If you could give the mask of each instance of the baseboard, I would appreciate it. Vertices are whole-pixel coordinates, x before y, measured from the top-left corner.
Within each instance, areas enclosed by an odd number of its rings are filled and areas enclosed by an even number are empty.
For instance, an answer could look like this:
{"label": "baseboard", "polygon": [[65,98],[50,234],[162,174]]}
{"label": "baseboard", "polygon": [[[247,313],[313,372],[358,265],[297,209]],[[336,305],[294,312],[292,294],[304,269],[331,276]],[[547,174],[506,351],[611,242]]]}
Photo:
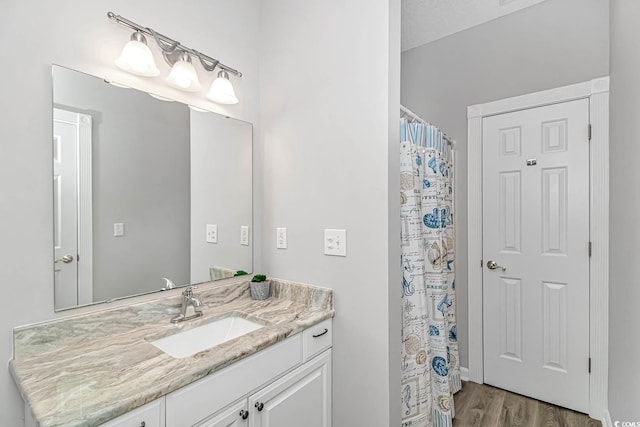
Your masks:
{"label": "baseboard", "polygon": [[460,377],[462,381],[469,381],[469,369],[465,367],[460,367]]}
{"label": "baseboard", "polygon": [[601,419],[602,425],[604,427],[614,427],[609,411],[605,409],[603,412],[602,421]]}

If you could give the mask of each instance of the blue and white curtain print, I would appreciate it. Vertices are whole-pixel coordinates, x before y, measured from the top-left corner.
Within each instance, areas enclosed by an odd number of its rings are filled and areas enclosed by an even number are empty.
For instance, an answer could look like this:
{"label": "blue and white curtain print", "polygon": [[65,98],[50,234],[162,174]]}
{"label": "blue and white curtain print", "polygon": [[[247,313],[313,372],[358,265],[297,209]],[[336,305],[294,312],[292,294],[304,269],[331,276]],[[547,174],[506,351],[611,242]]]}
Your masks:
{"label": "blue and white curtain print", "polygon": [[403,320],[402,327],[402,427],[451,427],[454,413],[453,394],[461,388],[455,310],[455,292],[453,198],[453,166],[451,145],[444,140],[442,132],[433,126],[421,123],[412,123],[402,118],[401,125],[400,162],[401,184],[401,261],[403,270],[402,283],[403,292],[402,303]]}

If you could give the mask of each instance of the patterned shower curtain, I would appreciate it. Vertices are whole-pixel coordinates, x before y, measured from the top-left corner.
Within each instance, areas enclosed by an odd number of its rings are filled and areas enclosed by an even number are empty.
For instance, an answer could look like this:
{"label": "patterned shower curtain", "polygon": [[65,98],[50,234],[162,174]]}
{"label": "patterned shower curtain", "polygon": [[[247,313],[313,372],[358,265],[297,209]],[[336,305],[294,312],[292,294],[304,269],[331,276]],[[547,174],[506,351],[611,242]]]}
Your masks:
{"label": "patterned shower curtain", "polygon": [[401,261],[403,270],[402,325],[402,427],[451,427],[454,413],[453,394],[461,388],[459,369],[455,306],[454,235],[453,210],[453,167],[451,146],[444,140],[442,132],[435,127],[427,124],[408,122],[402,118],[401,125],[400,162],[401,178]]}

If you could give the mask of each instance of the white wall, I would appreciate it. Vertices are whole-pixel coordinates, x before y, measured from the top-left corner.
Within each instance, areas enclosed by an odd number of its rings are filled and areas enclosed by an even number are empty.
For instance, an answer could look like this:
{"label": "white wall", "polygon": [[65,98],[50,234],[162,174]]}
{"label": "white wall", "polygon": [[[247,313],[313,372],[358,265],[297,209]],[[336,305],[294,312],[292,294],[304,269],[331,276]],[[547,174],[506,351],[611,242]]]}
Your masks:
{"label": "white wall", "polygon": [[[261,143],[264,147],[263,194],[263,259],[265,271],[269,275],[333,288],[335,292],[333,375],[333,422],[335,426],[400,426],[400,317],[398,109],[399,97],[399,0],[368,0],[305,2],[294,0],[272,0],[261,4]],[[342,228],[347,230],[347,258],[323,255],[323,228]],[[276,249],[276,227],[287,227],[288,249]]]}
{"label": "white wall", "polygon": [[[259,0],[185,0],[180,2],[141,0],[133,2],[122,0],[61,0],[54,2],[30,0],[4,0],[2,4],[3,23],[0,27],[0,37],[7,41],[4,54],[16,61],[14,66],[4,68],[0,82],[0,112],[1,116],[0,137],[3,163],[0,169],[0,281],[3,285],[3,296],[0,300],[0,360],[7,361],[11,356],[11,327],[54,317],[53,306],[52,195],[51,126],[51,64],[55,63],[202,106],[212,107],[231,116],[257,123],[259,106],[257,37]],[[241,103],[232,107],[216,107],[198,97],[168,88],[160,77],[153,79],[138,78],[119,71],[112,64],[130,33],[108,20],[105,14],[110,10],[173,37],[242,71],[243,79],[233,81]],[[18,426],[22,424],[22,403],[8,370],[0,368],[0,411],[3,425]],[[203,84],[210,82],[214,76],[201,74]],[[165,78],[168,70],[155,55]]]}
{"label": "white wall", "polygon": [[640,353],[640,312],[637,308],[640,304],[640,228],[637,220],[640,209],[640,170],[637,166],[640,150],[638,131],[638,119],[640,115],[640,31],[640,3],[636,0],[611,0],[611,107],[610,180],[610,257],[609,388],[609,408],[613,421],[640,421],[640,389],[639,385],[640,375],[639,357]]}
{"label": "white wall", "polygon": [[594,78],[608,75],[609,65],[609,7],[608,0],[553,0],[544,2],[484,24],[402,53],[402,103],[442,129],[456,140],[456,277],[458,328],[461,364],[468,367],[467,216],[467,157],[467,127],[466,106],[589,80]]}

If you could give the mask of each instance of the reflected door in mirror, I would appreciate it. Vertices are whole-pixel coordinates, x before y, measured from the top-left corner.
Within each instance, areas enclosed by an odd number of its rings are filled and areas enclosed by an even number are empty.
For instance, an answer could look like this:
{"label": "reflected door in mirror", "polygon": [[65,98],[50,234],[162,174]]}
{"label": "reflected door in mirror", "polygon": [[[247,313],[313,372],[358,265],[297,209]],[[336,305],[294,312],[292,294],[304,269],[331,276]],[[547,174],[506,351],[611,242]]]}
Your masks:
{"label": "reflected door in mirror", "polygon": [[[91,271],[86,269],[91,267],[90,253],[82,255],[87,255],[82,264],[79,263],[81,250],[80,243],[87,239],[82,239],[83,227],[77,227],[86,221],[85,214],[87,202],[90,208],[90,191],[87,195],[87,189],[91,189],[90,172],[84,169],[90,168],[91,127],[91,118],[86,115],[54,108],[53,133],[54,205],[54,284],[56,305],[71,306],[90,303],[92,300]],[[83,289],[79,289],[79,276],[89,277],[89,282],[83,281]],[[88,157],[89,165],[85,164]]]}

